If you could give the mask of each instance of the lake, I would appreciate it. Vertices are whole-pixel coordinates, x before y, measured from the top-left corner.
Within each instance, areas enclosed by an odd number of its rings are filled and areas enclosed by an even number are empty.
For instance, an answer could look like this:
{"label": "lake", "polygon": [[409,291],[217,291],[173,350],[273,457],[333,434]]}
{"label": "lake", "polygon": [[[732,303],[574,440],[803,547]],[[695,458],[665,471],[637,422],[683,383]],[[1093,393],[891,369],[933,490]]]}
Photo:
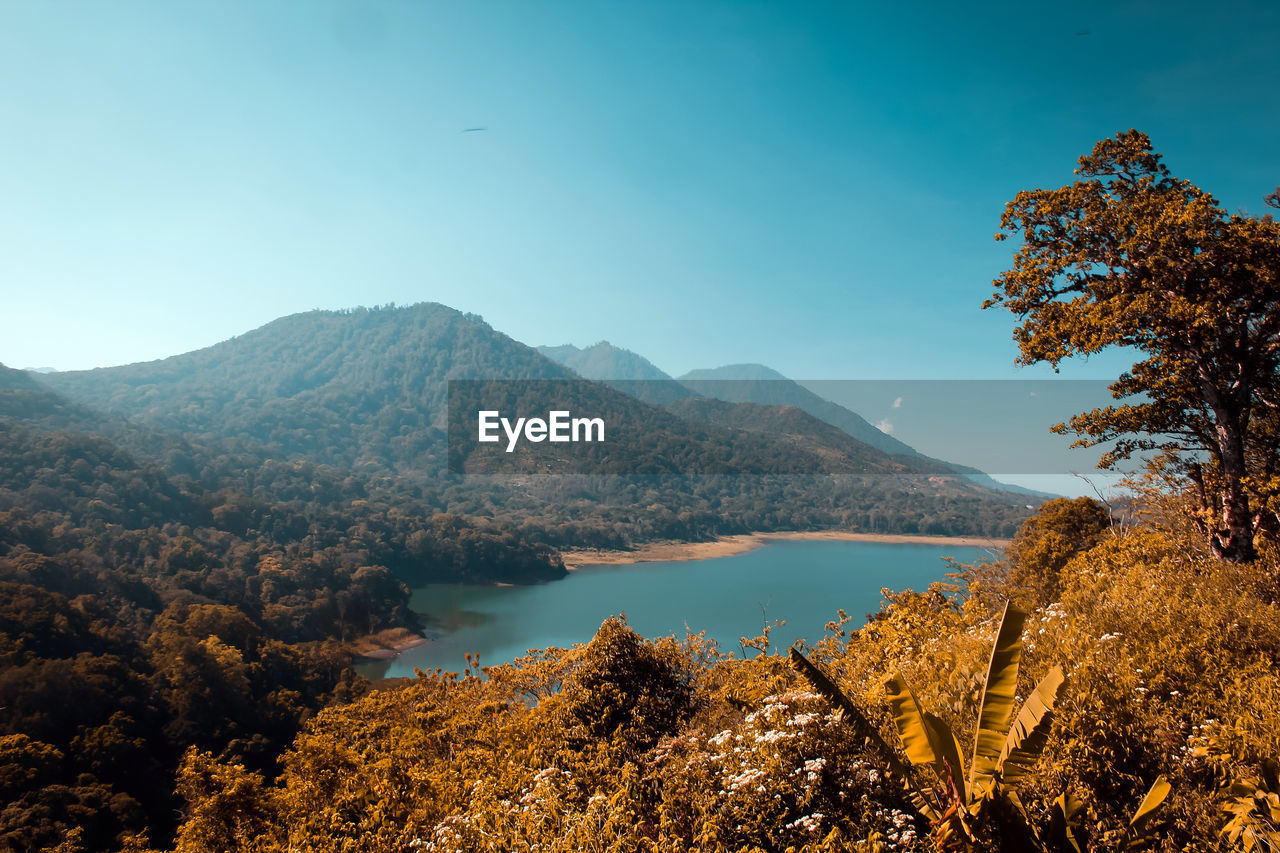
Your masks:
{"label": "lake", "polygon": [[774,540],[752,551],[713,559],[582,567],[560,581],[533,586],[430,585],[414,590],[410,607],[430,617],[432,642],[406,651],[393,660],[359,665],[359,672],[369,678],[412,676],[414,668],[462,671],[466,652],[479,652],[483,666],[510,662],[531,648],[564,647],[590,640],[603,620],[624,612],[631,626],[647,638],[705,630],[720,643],[721,651],[740,652],[739,638],[759,635],[766,621],[785,620],[786,626],[774,629],[770,641],[783,651],[799,638],[816,641],[841,607],[849,613],[855,628],[881,605],[881,588],[924,590],[931,582],[945,579],[944,555],[969,563],[990,552],[975,546],[870,543],[857,541]]}

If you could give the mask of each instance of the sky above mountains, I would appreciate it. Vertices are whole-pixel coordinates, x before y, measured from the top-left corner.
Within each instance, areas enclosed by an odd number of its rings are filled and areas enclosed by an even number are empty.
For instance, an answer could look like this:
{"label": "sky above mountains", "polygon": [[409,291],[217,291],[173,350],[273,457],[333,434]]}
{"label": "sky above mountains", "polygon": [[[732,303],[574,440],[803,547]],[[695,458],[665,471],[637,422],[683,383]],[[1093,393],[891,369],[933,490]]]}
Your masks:
{"label": "sky above mountains", "polygon": [[[977,12],[955,3],[529,2],[0,3],[0,98],[7,129],[0,137],[0,363],[74,369],[153,359],[206,346],[299,310],[435,300],[483,316],[496,328],[530,344],[613,342],[645,355],[670,374],[728,362],[763,362],[797,379],[998,378],[1047,374],[1013,367],[1012,317],[978,308],[1015,249],[992,241],[1003,204],[1020,189],[1069,183],[1076,158],[1101,138],[1133,126],[1148,133],[1172,170],[1215,194],[1227,209],[1262,210],[1262,196],[1280,183],[1280,96],[1274,54],[1280,4],[1090,3],[1055,9],[995,2]],[[1131,361],[1118,354],[1063,368],[1071,378],[1109,378]]]}

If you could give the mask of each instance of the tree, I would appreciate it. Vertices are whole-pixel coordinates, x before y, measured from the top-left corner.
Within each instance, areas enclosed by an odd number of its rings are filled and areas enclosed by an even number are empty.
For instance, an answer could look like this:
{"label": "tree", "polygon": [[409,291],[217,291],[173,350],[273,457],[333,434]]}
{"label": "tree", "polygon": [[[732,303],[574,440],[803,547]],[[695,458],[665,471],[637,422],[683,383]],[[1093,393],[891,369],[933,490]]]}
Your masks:
{"label": "tree", "polygon": [[1195,521],[1216,556],[1236,563],[1255,558],[1254,536],[1264,524],[1276,522],[1280,478],[1280,222],[1225,213],[1211,195],[1169,173],[1145,134],[1132,130],[1100,142],[1079,163],[1080,180],[1059,189],[1022,191],[1005,207],[998,241],[1020,232],[1024,241],[1010,269],[994,281],[996,292],[982,307],[1003,306],[1023,320],[1014,333],[1022,365],[1045,361],[1056,369],[1065,357],[1093,354],[1112,346],[1128,347],[1146,356],[1110,386],[1114,399],[1128,401],[1077,415],[1053,430],[1079,434],[1075,447],[1116,441],[1099,464],[1109,468],[1138,451],[1157,451],[1147,460],[1153,469],[1188,487],[1197,504]]}
{"label": "tree", "polygon": [[563,692],[565,704],[571,718],[580,725],[587,739],[612,740],[626,751],[640,753],[650,748],[663,737],[673,734],[697,708],[697,690],[687,663],[672,641],[648,642],[633,631],[622,619],[611,617],[603,622],[596,635],[585,649],[580,666],[566,681]]}
{"label": "tree", "polygon": [[1097,545],[1110,525],[1110,517],[1105,507],[1087,496],[1073,499],[1061,498],[1048,501],[1039,508],[1036,515],[1025,521],[1006,549],[1006,554],[1012,563],[1009,576],[1010,584],[1026,606],[1034,608],[1059,600],[1062,590],[1061,571],[1072,557]]}

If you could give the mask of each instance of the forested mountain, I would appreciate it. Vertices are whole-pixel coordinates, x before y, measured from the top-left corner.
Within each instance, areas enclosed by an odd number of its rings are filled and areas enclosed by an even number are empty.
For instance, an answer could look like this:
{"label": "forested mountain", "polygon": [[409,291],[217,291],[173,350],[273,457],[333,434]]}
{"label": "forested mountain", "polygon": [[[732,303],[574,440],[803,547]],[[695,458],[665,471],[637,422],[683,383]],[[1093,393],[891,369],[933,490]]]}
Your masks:
{"label": "forested mountain", "polygon": [[158,361],[96,370],[50,374],[41,379],[77,401],[159,428],[251,440],[273,455],[302,456],[321,463],[350,466],[372,462],[386,466],[409,465],[426,470],[441,469],[449,379],[568,379],[573,374],[473,317],[433,303],[410,307],[336,312],[318,311],[284,317],[258,329],[204,349]]}
{"label": "forested mountain", "polygon": [[733,403],[705,397],[693,397],[669,404],[666,409],[687,419],[748,431],[765,433],[818,456],[828,471],[853,471],[906,477],[955,475],[945,464],[916,454],[890,454],[858,440],[836,427],[796,407],[787,405],[768,405],[746,402]]}
{"label": "forested mountain", "polygon": [[[761,364],[739,364],[690,371],[676,381],[638,354],[601,342],[583,349],[572,345],[538,348],[542,353],[586,378],[608,382],[611,386],[650,402],[663,405],[698,397],[733,403],[793,407],[837,428],[858,441],[889,454],[918,456],[931,463],[935,462],[947,473],[964,475],[971,478],[985,476],[975,469],[926,457],[907,444],[881,431],[855,412],[825,399],[775,370]],[[727,409],[719,408],[716,423],[736,422],[739,427],[753,422],[761,411],[749,409],[732,416]],[[1004,488],[987,477],[980,484],[992,488]],[[673,407],[671,411],[710,411],[706,409]],[[940,468],[929,466],[936,473]]]}
{"label": "forested mountain", "polygon": [[84,431],[100,431],[104,423],[116,421],[86,406],[73,403],[27,373],[0,364],[0,418],[18,420],[52,429],[80,429]]}
{"label": "forested mountain", "polygon": [[[448,391],[450,380],[516,380],[526,412],[539,381],[577,380],[576,374],[473,317],[436,304],[407,307],[294,315],[207,349],[155,362],[40,377],[78,401],[152,428],[176,431],[192,441],[221,448],[216,460],[238,452],[240,471],[222,471],[243,492],[261,488],[253,471],[262,460],[297,459],[335,467],[379,494],[397,483],[412,491],[423,512],[446,511],[520,526],[523,535],[556,545],[621,544],[653,537],[687,538],[752,529],[808,528],[850,524],[873,507],[890,512],[901,532],[997,533],[1010,531],[1025,511],[1011,496],[951,483],[863,483],[824,480],[836,459],[850,464],[841,473],[875,475],[901,470],[878,450],[822,447],[816,433],[804,445],[721,419],[692,418],[646,404],[632,386],[675,387],[678,392],[658,394],[666,404],[688,395],[668,380],[611,383],[627,389],[626,395],[594,382],[567,383],[581,401],[621,425],[620,440],[603,449],[586,449],[576,466],[554,468],[561,474],[670,476],[678,479],[638,484],[615,476],[574,481],[579,500],[566,509],[561,487],[550,483],[452,476],[446,472]],[[512,463],[499,448],[464,459],[455,469],[504,475],[548,470],[543,464],[560,449],[547,444]],[[788,476],[787,482],[732,479],[692,482],[690,476],[743,474]],[[635,490],[663,496],[640,505],[654,507],[650,516],[636,516]],[[986,508],[974,515],[950,505],[955,500]],[[204,471],[206,486],[218,486],[217,472]],[[824,436],[847,446],[845,437]],[[937,518],[951,519],[938,531]],[[817,478],[803,485],[796,476]]]}
{"label": "forested mountain", "polygon": [[573,346],[539,347],[539,351],[585,378],[614,383],[614,387],[655,403],[664,404],[697,396],[729,402],[795,407],[838,428],[859,441],[890,454],[915,454],[915,450],[908,445],[882,432],[856,413],[824,399],[778,372],[760,364],[742,364],[690,371],[676,381],[639,355],[603,341],[587,348]]}
{"label": "forested mountain", "polygon": [[[767,366],[756,364],[740,364],[690,371],[678,380],[672,379],[641,356],[603,341],[583,349],[572,345],[538,348],[542,353],[586,378],[599,380],[638,398],[703,420],[711,410],[704,407],[673,408],[670,404],[698,397],[736,403],[792,407],[835,427],[860,442],[892,455],[916,456],[929,472],[963,476],[971,482],[984,487],[1022,493],[1028,491],[997,482],[978,469],[925,456],[907,444],[881,431],[855,412],[825,399]],[[714,422],[742,427],[759,422],[760,410],[749,409],[733,414],[727,409],[719,408]],[[827,439],[840,441],[827,431]]]}
{"label": "forested mountain", "polygon": [[738,364],[691,371],[678,379],[679,384],[701,395],[731,402],[745,402],[796,407],[840,429],[849,435],[887,453],[912,455],[927,463],[935,463],[953,475],[959,475],[969,482],[982,487],[1043,498],[1054,497],[1044,493],[999,482],[977,468],[926,456],[905,443],[881,431],[855,412],[824,398],[766,366],[757,364]]}

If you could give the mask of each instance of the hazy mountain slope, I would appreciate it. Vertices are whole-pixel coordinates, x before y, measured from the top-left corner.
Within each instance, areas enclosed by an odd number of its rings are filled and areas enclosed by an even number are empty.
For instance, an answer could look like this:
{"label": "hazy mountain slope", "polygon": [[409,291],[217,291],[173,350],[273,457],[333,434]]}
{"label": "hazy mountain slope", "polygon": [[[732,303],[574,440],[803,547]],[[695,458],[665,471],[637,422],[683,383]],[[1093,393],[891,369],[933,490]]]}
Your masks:
{"label": "hazy mountain slope", "polygon": [[0,363],[0,389],[31,390],[40,390],[41,387],[38,382],[25,371],[14,369]]}
{"label": "hazy mountain slope", "polygon": [[[764,365],[744,364],[687,373],[692,382],[674,380],[642,356],[603,341],[585,349],[570,345],[538,347],[538,351],[589,379],[600,380],[618,390],[693,420],[757,432],[787,436],[795,446],[818,453],[821,457],[844,469],[855,460],[862,460],[877,470],[888,470],[893,467],[867,450],[875,449],[887,454],[925,458],[907,445],[881,432],[855,413],[823,399]],[[944,464],[929,460],[918,469],[947,475],[953,472]],[[787,408],[786,412],[767,412],[769,406]],[[726,405],[707,405],[714,400]]]}
{"label": "hazy mountain slope", "polygon": [[679,382],[700,395],[728,401],[794,406],[840,429],[855,438],[889,454],[917,454],[913,448],[876,428],[860,415],[825,399],[766,366],[757,364],[735,364],[712,369],[694,370],[679,378]]}
{"label": "hazy mountain slope", "polygon": [[[144,438],[136,435],[139,431],[124,419],[68,399],[26,372],[11,369],[0,364],[0,420],[11,420],[29,428],[56,431],[66,431],[107,436],[132,451],[139,447],[149,446],[153,449],[164,441],[151,433]],[[127,441],[132,437],[138,441]]]}
{"label": "hazy mountain slope", "polygon": [[908,477],[925,475],[934,476],[954,476],[954,472],[942,463],[918,455],[906,454],[888,454],[854,438],[838,428],[794,406],[779,406],[751,403],[734,403],[702,397],[678,401],[669,405],[667,409],[685,418],[742,430],[762,432],[776,437],[804,450],[814,453],[825,460],[827,471],[864,471]]}
{"label": "hazy mountain slope", "polygon": [[26,372],[12,369],[0,363],[0,417],[31,421],[43,421],[63,427],[77,420],[87,420],[90,414],[86,408],[71,403],[42,385]]}
{"label": "hazy mountain slope", "polygon": [[1049,494],[999,482],[977,468],[930,457],[876,428],[855,412],[825,399],[766,366],[757,364],[737,364],[716,368],[691,371],[678,379],[679,383],[702,395],[735,402],[748,402],[794,406],[887,453],[911,455],[938,465],[978,486],[1041,498],[1056,497]]}
{"label": "hazy mountain slope", "polygon": [[558,346],[536,346],[539,352],[555,361],[572,369],[585,378],[597,380],[632,380],[655,381],[671,380],[672,378],[643,357],[629,350],[615,346],[606,341],[602,341],[584,349],[570,344]]}
{"label": "hazy mountain slope", "polygon": [[641,356],[631,351],[614,346],[605,340],[586,348],[579,348],[571,344],[536,347],[540,353],[569,368],[584,378],[603,382],[614,388],[651,404],[662,405],[693,396],[693,393]]}

